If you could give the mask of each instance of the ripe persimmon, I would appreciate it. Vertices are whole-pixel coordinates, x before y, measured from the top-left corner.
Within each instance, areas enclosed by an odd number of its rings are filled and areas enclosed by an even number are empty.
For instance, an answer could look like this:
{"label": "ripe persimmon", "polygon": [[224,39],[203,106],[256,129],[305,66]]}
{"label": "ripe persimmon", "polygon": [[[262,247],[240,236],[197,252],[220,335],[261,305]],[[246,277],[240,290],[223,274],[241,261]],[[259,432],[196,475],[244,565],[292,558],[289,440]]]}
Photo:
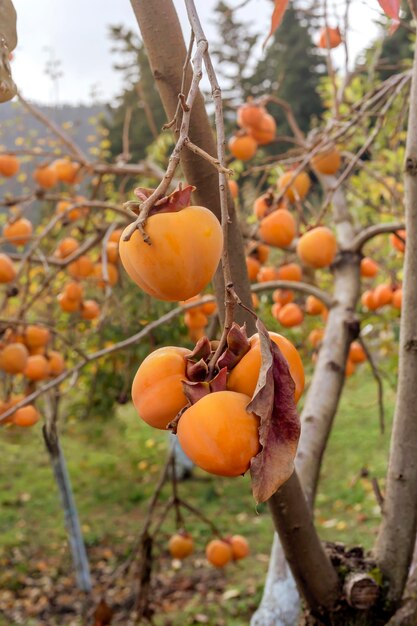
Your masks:
{"label": "ripe persimmon", "polygon": [[187,405],[187,399],[183,390],[182,381],[186,379],[186,356],[190,355],[190,350],[180,347],[164,347],[156,350],[146,357],[138,369],[132,385],[132,397],[134,405],[140,417],[151,426],[164,430],[181,409]]}
{"label": "ripe persimmon", "polygon": [[[255,334],[249,339],[250,345],[250,349],[230,372],[227,384],[228,389],[242,393],[252,397],[255,390],[261,366],[261,356],[259,335]],[[270,339],[278,346],[287,362],[291,376],[295,384],[295,401],[298,401],[303,391],[305,381],[303,364],[299,353],[290,341],[278,333],[269,332]]]}
{"label": "ripe persimmon", "polygon": [[337,249],[337,243],[336,238],[332,231],[326,227],[320,226],[307,232],[298,240],[297,249],[297,253],[302,262],[307,265],[316,268],[321,268],[329,266],[333,262]]}
{"label": "ripe persimmon", "polygon": [[278,315],[283,305],[280,303],[275,302],[272,306],[271,309],[271,313],[274,318],[274,319],[278,320]]}
{"label": "ripe persimmon", "polygon": [[257,149],[258,145],[254,138],[248,134],[243,135],[236,135],[231,137],[228,143],[229,149],[234,158],[243,161],[247,161],[251,159],[255,156]]}
{"label": "ripe persimmon", "polygon": [[280,310],[277,318],[281,325],[285,327],[293,327],[301,325],[304,319],[303,313],[300,307],[296,303],[292,302],[283,306]]}
{"label": "ripe persimmon", "polygon": [[250,281],[256,281],[258,273],[261,267],[260,263],[257,259],[252,256],[247,256],[246,259],[246,265],[248,276]]}
{"label": "ripe persimmon", "polygon": [[346,362],[345,371],[345,375],[346,377],[350,377],[355,371],[356,369],[356,365],[348,358]]}
{"label": "ripe persimmon", "polygon": [[269,193],[265,193],[255,199],[253,207],[254,213],[259,220],[265,217],[271,208],[272,204],[272,195]]}
{"label": "ripe persimmon", "polygon": [[0,283],[7,283],[12,282],[15,278],[17,274],[16,270],[12,261],[10,257],[6,254],[0,252]]}
{"label": "ripe persimmon", "polygon": [[246,538],[241,535],[233,535],[229,540],[232,550],[232,556],[233,560],[240,560],[247,557],[249,553],[249,544]]}
{"label": "ripe persimmon", "polygon": [[18,158],[14,155],[10,154],[0,154],[0,175],[7,177],[11,177],[15,175],[19,171],[20,165]]}
{"label": "ripe persimmon", "polygon": [[305,307],[306,313],[310,315],[320,315],[323,311],[325,307],[324,307],[323,303],[319,299],[314,296],[311,295],[307,297]]}
{"label": "ripe persimmon", "polygon": [[202,305],[201,307],[201,311],[207,316],[209,316],[213,314],[217,311],[217,304],[214,300],[213,302],[208,302]]}
{"label": "ripe persimmon", "polygon": [[168,545],[169,551],[172,557],[173,558],[181,560],[192,554],[194,550],[194,542],[192,536],[187,533],[180,532],[173,535],[170,539]]}
{"label": "ripe persimmon", "polygon": [[206,557],[209,563],[218,568],[224,567],[227,563],[231,561],[233,557],[232,547],[230,543],[219,539],[213,539],[206,547]]}
{"label": "ripe persimmon", "polygon": [[61,158],[63,159],[58,159],[53,162],[52,166],[55,170],[58,180],[64,182],[71,184],[76,182],[77,176],[79,169],[79,165],[73,162],[67,158]]}
{"label": "ripe persimmon", "polygon": [[79,244],[77,240],[73,237],[65,237],[59,244],[57,250],[58,254],[61,258],[65,258],[69,256],[73,253],[79,248]]}
{"label": "ripe persimmon", "polygon": [[240,127],[245,129],[249,127],[259,127],[266,113],[265,108],[256,104],[252,103],[245,103],[238,108],[237,115],[237,123]]}
{"label": "ripe persimmon", "polygon": [[119,243],[121,236],[123,232],[123,229],[116,229],[110,234],[109,238],[109,242],[112,242]]}
{"label": "ripe persimmon", "polygon": [[94,300],[90,299],[82,302],[81,307],[81,318],[87,320],[92,320],[98,318],[100,314],[100,309],[99,304]]}
{"label": "ripe persimmon", "polygon": [[46,189],[52,188],[58,181],[57,174],[55,170],[52,166],[46,166],[42,167],[39,167],[35,169],[33,176],[34,179],[39,186]]}
{"label": "ripe persimmon", "polygon": [[367,309],[372,311],[379,307],[376,303],[373,290],[367,290],[365,291],[364,291],[361,297],[361,302]]}
{"label": "ripe persimmon", "polygon": [[310,188],[311,182],[309,175],[303,171],[294,177],[294,172],[290,170],[281,175],[278,181],[278,187],[279,191],[283,191],[292,180],[291,183],[284,193],[284,197],[286,198],[291,202],[295,202],[296,199],[303,200]]}
{"label": "ripe persimmon", "polygon": [[252,293],[251,295],[252,305],[253,309],[258,309],[260,304],[259,298],[256,293]]}
{"label": "ripe persimmon", "polygon": [[266,145],[270,143],[274,140],[276,132],[276,124],[275,120],[273,116],[267,113],[265,113],[258,124],[249,126],[245,129],[257,143],[259,145]]}
{"label": "ripe persimmon", "polygon": [[320,328],[315,328],[309,333],[308,338],[309,343],[310,343],[315,349],[322,340],[324,336],[324,329]]}
{"label": "ripe persimmon", "polygon": [[261,264],[265,263],[268,260],[269,256],[269,246],[259,243],[256,248],[254,252],[257,258]]}
{"label": "ripe persimmon", "polygon": [[74,281],[69,281],[64,287],[63,294],[70,300],[81,301],[83,297],[83,289],[82,285],[78,282]]}
{"label": "ripe persimmon", "polygon": [[49,374],[52,376],[58,376],[64,371],[65,367],[65,362],[63,357],[58,351],[52,350],[48,352]]}
{"label": "ripe persimmon", "polygon": [[33,227],[31,222],[27,218],[21,217],[14,221],[6,223],[3,227],[3,235],[11,244],[15,246],[24,245],[29,242],[33,231]]}
{"label": "ripe persimmon", "polygon": [[278,280],[286,280],[290,281],[299,282],[302,280],[302,269],[298,264],[294,263],[290,263],[282,265],[278,269]]}
{"label": "ripe persimmon", "polygon": [[0,369],[10,374],[17,374],[23,372],[26,366],[29,357],[29,353],[25,345],[21,343],[8,343],[0,352]]}
{"label": "ripe persimmon", "polygon": [[118,281],[119,277],[119,273],[117,267],[113,263],[109,262],[107,264],[107,279],[105,279],[104,274],[104,267],[103,263],[99,263],[95,264],[92,274],[97,281],[97,285],[102,288],[105,288],[107,284],[112,287],[116,285]]}
{"label": "ripe persimmon", "polygon": [[325,175],[333,175],[339,170],[341,163],[341,156],[339,150],[334,146],[322,152],[320,152],[311,159],[311,165],[314,170],[319,173]]}
{"label": "ripe persimmon", "polygon": [[342,42],[342,37],[339,28],[327,27],[323,27],[320,32],[318,40],[318,47],[322,49],[332,48],[331,49],[338,47]]}
{"label": "ripe persimmon", "polygon": [[48,342],[50,338],[50,333],[48,329],[38,325],[28,325],[25,331],[24,335],[25,343],[29,348],[33,348],[41,346],[45,346]]}
{"label": "ripe persimmon", "polygon": [[259,419],[255,414],[247,412],[247,407],[250,401],[250,397],[244,394],[233,391],[218,391],[204,396],[184,412],[179,420],[177,434],[181,447],[185,453],[197,466],[210,473],[223,476],[238,476],[244,474],[249,468],[251,459],[258,454],[260,447],[258,432],[259,424]]}
{"label": "ripe persimmon", "polygon": [[65,293],[60,293],[57,297],[58,302],[60,307],[63,312],[68,313],[74,313],[80,310],[81,306],[81,299],[72,299],[68,297]]}
{"label": "ripe persimmon", "polygon": [[360,273],[362,277],[367,277],[372,278],[378,273],[379,269],[378,264],[374,260],[369,257],[365,257],[361,260],[360,269]]}
{"label": "ripe persimmon", "polygon": [[401,309],[402,307],[402,288],[397,288],[393,293],[392,297],[392,301],[391,303],[394,308]]}
{"label": "ripe persimmon", "polygon": [[29,356],[23,373],[25,377],[31,380],[36,381],[42,380],[48,377],[50,371],[49,367],[49,363],[45,356],[37,354],[35,355],[31,355]]}
{"label": "ripe persimmon", "polygon": [[119,249],[118,243],[113,241],[108,241],[106,248],[107,259],[109,263],[115,264],[118,262],[119,256],[118,247]]}
{"label": "ripe persimmon", "polygon": [[39,421],[40,417],[38,412],[34,406],[29,404],[16,410],[13,414],[13,423],[20,427],[29,427],[35,425]]}
{"label": "ripe persimmon", "polygon": [[282,305],[286,304],[293,301],[294,297],[294,295],[293,291],[284,289],[277,289],[273,291],[272,297],[273,301]]}
{"label": "ripe persimmon", "polygon": [[270,266],[262,266],[259,271],[257,277],[257,281],[262,283],[263,282],[267,282],[275,280],[279,279],[278,278],[278,272],[277,268]]}
{"label": "ripe persimmon", "polygon": [[228,186],[232,197],[235,201],[237,199],[239,194],[239,190],[237,182],[235,180],[231,179],[232,180],[228,180]]}
{"label": "ripe persimmon", "polygon": [[[120,257],[127,273],[145,292],[160,300],[173,301],[184,300],[202,291],[212,279],[220,261],[223,243],[223,235],[221,225],[213,213],[204,207],[191,206],[176,212],[158,213],[149,217],[146,223],[145,229],[151,241],[150,245],[144,241],[140,232],[136,229],[129,241],[125,241],[122,236],[119,246]],[[130,229],[130,225],[125,232]]]}
{"label": "ripe persimmon", "polygon": [[204,328],[208,323],[208,319],[206,315],[202,311],[198,309],[191,309],[186,311],[184,315],[184,322],[187,327],[193,329],[200,328]]}
{"label": "ripe persimmon", "polygon": [[400,230],[393,233],[391,233],[390,238],[391,243],[394,248],[400,252],[404,252],[405,250],[406,231],[404,230]]}
{"label": "ripe persimmon", "polygon": [[365,362],[367,358],[364,350],[361,344],[357,341],[353,341],[350,346],[348,359],[354,364],[361,363]]}
{"label": "ripe persimmon", "polygon": [[[64,214],[68,210],[70,206],[71,206],[78,201],[75,199],[70,199],[66,200],[61,200],[57,203],[55,211],[57,215]],[[72,222],[76,221],[81,218],[83,214],[82,207],[74,207],[73,209],[69,210],[65,217]]]}
{"label": "ripe persimmon", "polygon": [[374,301],[376,308],[380,308],[386,305],[391,303],[393,294],[392,287],[389,285],[384,283],[379,285],[374,289],[373,294]]}
{"label": "ripe persimmon", "polygon": [[259,228],[259,234],[263,241],[269,245],[284,248],[288,247],[295,237],[297,228],[296,222],[292,214],[287,209],[279,209],[272,212],[261,220]]}
{"label": "ripe persimmon", "polygon": [[80,255],[76,260],[69,264],[67,268],[69,273],[73,278],[80,279],[85,278],[89,276],[93,273],[94,269],[94,265],[90,258],[86,255]]}

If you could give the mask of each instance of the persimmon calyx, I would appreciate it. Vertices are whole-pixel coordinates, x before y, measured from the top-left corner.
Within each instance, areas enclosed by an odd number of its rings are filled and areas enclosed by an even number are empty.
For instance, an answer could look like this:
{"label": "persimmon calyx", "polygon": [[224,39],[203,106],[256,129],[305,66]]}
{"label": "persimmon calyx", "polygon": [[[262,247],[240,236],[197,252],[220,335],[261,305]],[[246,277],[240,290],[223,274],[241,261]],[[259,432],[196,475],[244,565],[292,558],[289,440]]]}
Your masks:
{"label": "persimmon calyx", "polygon": [[234,322],[227,336],[227,346],[225,350],[219,358],[217,364],[218,368],[227,368],[227,370],[233,369],[237,364],[250,349],[250,343],[247,336],[245,324],[241,327],[236,323]]}
{"label": "persimmon calyx", "polygon": [[184,393],[191,405],[195,404],[197,402],[203,397],[211,393],[222,391],[226,391],[227,372],[227,368],[223,367],[211,381],[190,382],[192,381],[186,380],[182,381]]}
{"label": "persimmon calyx", "polygon": [[[160,213],[177,212],[189,206],[191,202],[191,194],[197,189],[192,185],[187,185],[183,187],[181,183],[179,183],[178,188],[168,195],[158,199],[152,206],[147,213],[147,217]],[[143,188],[139,187],[134,190],[134,193],[141,203],[145,202],[153,194],[155,190],[148,188]]]}

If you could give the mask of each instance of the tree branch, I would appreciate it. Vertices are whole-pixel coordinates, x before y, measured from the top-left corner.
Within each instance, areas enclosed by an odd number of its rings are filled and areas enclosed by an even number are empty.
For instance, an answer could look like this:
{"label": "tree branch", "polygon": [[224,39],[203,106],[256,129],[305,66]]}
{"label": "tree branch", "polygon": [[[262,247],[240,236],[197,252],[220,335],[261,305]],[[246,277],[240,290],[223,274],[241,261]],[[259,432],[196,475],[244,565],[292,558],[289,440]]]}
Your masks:
{"label": "tree branch", "polygon": [[374,225],[364,229],[355,237],[349,249],[353,252],[357,253],[361,251],[364,245],[371,239],[381,234],[385,234],[395,232],[398,230],[401,230],[405,228],[405,224],[402,222],[395,222],[393,223],[383,223]]}

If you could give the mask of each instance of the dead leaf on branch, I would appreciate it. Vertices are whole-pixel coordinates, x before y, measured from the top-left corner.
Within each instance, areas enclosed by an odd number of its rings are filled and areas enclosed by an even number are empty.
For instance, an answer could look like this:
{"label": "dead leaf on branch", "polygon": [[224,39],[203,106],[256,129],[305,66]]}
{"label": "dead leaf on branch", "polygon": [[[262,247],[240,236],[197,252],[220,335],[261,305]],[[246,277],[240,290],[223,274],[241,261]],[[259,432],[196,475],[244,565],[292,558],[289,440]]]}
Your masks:
{"label": "dead leaf on branch", "polygon": [[378,0],[379,3],[386,16],[392,19],[391,25],[389,29],[389,34],[392,35],[396,31],[400,24],[400,19],[399,17],[401,0]]}
{"label": "dead leaf on branch", "polygon": [[300,434],[300,422],[294,398],[295,384],[290,374],[287,362],[276,344],[270,340],[269,334],[262,322],[258,318],[257,325],[260,339],[262,363],[257,386],[252,400],[247,410],[253,412],[260,417],[259,437],[262,449],[252,460],[250,469],[252,480],[252,490],[256,503],[264,502],[271,497],[280,486],[285,483],[294,471],[294,460]]}
{"label": "dead leaf on branch", "polygon": [[266,38],[263,43],[263,49],[266,45],[266,44],[270,38],[275,32],[280,25],[288,5],[289,0],[275,0],[275,4],[273,13],[271,19],[271,25],[270,30]]}
{"label": "dead leaf on branch", "polygon": [[[196,188],[190,184],[183,187],[181,183],[180,183],[177,189],[167,196],[155,201],[148,214],[150,216],[158,213],[177,212],[191,205],[191,196]],[[151,196],[154,191],[153,189],[137,187],[134,191],[137,198],[142,202],[146,201]]]}
{"label": "dead leaf on branch", "polygon": [[5,102],[10,100],[16,95],[17,91],[16,86],[12,78],[9,60],[9,54],[13,51],[17,44],[16,17],[16,12],[11,0],[0,0],[0,102]]}

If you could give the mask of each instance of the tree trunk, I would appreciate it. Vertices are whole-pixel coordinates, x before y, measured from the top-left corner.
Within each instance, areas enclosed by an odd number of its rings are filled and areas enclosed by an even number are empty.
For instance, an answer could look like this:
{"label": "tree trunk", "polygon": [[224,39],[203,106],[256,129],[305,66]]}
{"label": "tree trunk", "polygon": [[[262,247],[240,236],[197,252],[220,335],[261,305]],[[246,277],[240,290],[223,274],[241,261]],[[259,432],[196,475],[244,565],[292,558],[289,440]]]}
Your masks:
{"label": "tree trunk", "polygon": [[[359,327],[355,314],[360,288],[360,255],[345,252],[353,242],[355,233],[343,191],[339,188],[333,196],[333,209],[339,245],[342,251],[334,266],[334,305],[330,310],[323,340],[312,380],[301,416],[302,427],[296,462],[296,467],[304,493],[312,509],[323,455],[331,429],[345,381],[345,366],[350,343],[358,333]],[[251,626],[294,626],[293,616],[300,612],[300,599],[296,592],[293,577],[284,557],[282,544],[275,534],[263,597],[260,606],[252,618]],[[323,177],[322,183],[325,190],[335,183],[335,178]],[[282,602],[282,595],[288,593],[287,601]]]}
{"label": "tree trunk", "polygon": [[59,441],[54,424],[52,430],[48,433],[46,427],[42,428],[46,447],[49,454],[50,460],[54,475],[55,480],[60,496],[65,518],[65,523],[67,531],[77,583],[80,590],[87,593],[91,592],[92,586],[88,559],[80,525],[76,506],[64,456]]}
{"label": "tree trunk", "polygon": [[417,329],[416,325],[417,291],[415,284],[417,273],[417,44],[416,46],[412,74],[411,95],[406,146],[405,175],[405,218],[407,237],[405,255],[403,289],[403,301],[401,314],[398,385],[390,452],[382,525],[376,542],[376,554],[378,563],[382,571],[389,581],[389,598],[394,603],[398,603],[401,599],[412,557],[416,534],[417,522],[417,404],[416,400],[417,378]]}

